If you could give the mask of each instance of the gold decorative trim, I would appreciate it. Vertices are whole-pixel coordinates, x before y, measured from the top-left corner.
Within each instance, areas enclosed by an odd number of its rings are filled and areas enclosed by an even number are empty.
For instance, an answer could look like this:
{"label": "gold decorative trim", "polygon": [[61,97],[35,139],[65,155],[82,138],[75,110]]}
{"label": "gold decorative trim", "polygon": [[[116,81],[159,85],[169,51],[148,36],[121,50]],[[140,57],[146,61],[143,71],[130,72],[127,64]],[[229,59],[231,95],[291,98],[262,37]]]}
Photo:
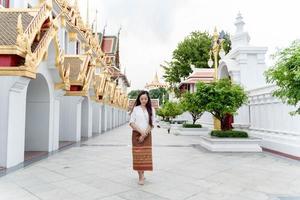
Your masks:
{"label": "gold decorative trim", "polygon": [[65,96],[88,96],[88,91],[66,91]]}
{"label": "gold decorative trim", "polygon": [[75,32],[68,32],[69,41],[73,41],[71,42],[77,41],[77,33]]}
{"label": "gold decorative trim", "polygon": [[64,89],[65,89],[65,83],[61,82],[62,83],[55,83],[54,88],[55,90]]}
{"label": "gold decorative trim", "polygon": [[65,16],[61,16],[61,25],[62,27],[66,27],[66,20]]}
{"label": "gold decorative trim", "polygon": [[33,12],[37,12],[41,9],[39,8],[10,8],[8,9],[0,9],[0,12],[28,12],[26,13]]}
{"label": "gold decorative trim", "polygon": [[36,73],[25,68],[19,67],[0,67],[0,76],[22,76],[34,79],[36,78]]}
{"label": "gold decorative trim", "polygon": [[11,45],[7,46],[1,45],[0,48],[0,54],[7,54],[18,55],[22,57],[25,57],[26,55],[26,50],[19,47],[15,45]]}

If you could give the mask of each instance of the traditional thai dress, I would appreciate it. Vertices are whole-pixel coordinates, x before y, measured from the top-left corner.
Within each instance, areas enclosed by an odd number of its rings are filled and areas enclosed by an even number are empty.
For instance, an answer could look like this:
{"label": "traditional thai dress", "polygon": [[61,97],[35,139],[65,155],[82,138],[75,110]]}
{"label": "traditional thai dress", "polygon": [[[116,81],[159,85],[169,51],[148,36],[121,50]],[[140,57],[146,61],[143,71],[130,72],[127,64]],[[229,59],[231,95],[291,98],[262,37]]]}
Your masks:
{"label": "traditional thai dress", "polygon": [[[153,170],[152,159],[152,136],[150,132],[141,144],[140,142],[139,144],[139,138],[141,134],[138,131],[134,130],[132,132],[132,147],[133,165],[133,169],[139,171],[151,171]],[[130,116],[130,120],[128,124],[133,123],[137,126],[142,130],[146,130],[148,126],[149,122],[149,116],[147,110],[143,110],[141,106],[135,106]],[[155,120],[155,112],[153,108],[152,111],[152,120],[154,126]]]}

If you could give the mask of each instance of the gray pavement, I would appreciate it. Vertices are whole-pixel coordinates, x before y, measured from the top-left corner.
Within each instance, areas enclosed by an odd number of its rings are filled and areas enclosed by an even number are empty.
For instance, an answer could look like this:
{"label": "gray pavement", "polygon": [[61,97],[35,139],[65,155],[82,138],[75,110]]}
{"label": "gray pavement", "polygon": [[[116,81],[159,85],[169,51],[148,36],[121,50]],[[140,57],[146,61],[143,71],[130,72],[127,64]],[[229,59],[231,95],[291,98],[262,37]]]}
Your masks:
{"label": "gray pavement", "polygon": [[154,171],[145,173],[146,179],[145,186],[137,185],[137,174],[132,169],[131,146],[131,132],[129,126],[125,125],[83,142],[79,145],[53,155],[24,168],[18,170],[0,178],[0,200],[89,200],[195,200],[300,200],[300,162],[280,157],[267,153],[210,153],[199,146],[199,138],[195,136],[179,136],[169,135],[165,129],[155,129],[153,133],[153,153]]}

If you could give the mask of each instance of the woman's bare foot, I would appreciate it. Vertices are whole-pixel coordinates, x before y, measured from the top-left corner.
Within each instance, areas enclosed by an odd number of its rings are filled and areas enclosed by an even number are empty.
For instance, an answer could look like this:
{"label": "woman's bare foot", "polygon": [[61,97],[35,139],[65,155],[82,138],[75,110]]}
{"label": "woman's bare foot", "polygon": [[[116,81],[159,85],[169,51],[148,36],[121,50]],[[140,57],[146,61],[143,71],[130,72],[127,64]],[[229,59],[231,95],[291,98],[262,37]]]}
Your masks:
{"label": "woman's bare foot", "polygon": [[143,178],[139,180],[138,183],[140,185],[144,185],[144,178]]}

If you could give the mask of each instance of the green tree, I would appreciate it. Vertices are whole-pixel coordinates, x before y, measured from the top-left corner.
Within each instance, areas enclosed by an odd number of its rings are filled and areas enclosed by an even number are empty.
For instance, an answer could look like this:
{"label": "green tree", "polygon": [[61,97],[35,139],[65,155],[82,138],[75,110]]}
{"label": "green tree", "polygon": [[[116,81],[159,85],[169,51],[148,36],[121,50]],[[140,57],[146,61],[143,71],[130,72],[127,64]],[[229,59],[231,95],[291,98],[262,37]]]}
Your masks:
{"label": "green tree", "polygon": [[166,118],[165,112],[163,108],[162,107],[158,109],[157,108],[156,114],[161,117],[162,117],[163,120],[167,119]]}
{"label": "green tree", "polygon": [[161,116],[169,121],[170,119],[174,118],[179,115],[183,113],[183,112],[179,103],[173,102],[169,102],[169,101],[165,103],[159,111],[159,116]]}
{"label": "green tree", "polygon": [[[277,60],[274,66],[265,73],[268,83],[274,83],[279,87],[273,93],[273,95],[279,98],[290,105],[297,106],[300,100],[300,40],[293,42],[289,47],[280,50],[272,56]],[[295,111],[294,111],[289,114],[300,114],[300,106],[298,106]]]}
{"label": "green tree", "polygon": [[153,89],[149,91],[149,96],[150,94],[151,99],[159,99],[159,104],[162,105],[164,101],[165,102],[168,101],[169,97],[169,95],[166,89],[164,88],[160,88],[156,89]]}
{"label": "green tree", "polygon": [[[207,62],[209,59],[209,53],[211,48],[212,42],[212,37],[207,32],[203,32],[195,31],[186,37],[183,41],[179,43],[177,47],[173,52],[172,60],[171,62],[167,62],[162,66],[165,71],[164,77],[166,82],[170,84],[171,88],[175,88],[177,83],[181,82],[181,78],[187,78],[192,71],[191,66],[192,64],[197,68],[209,68]],[[223,45],[225,53],[229,52],[231,48],[231,43],[230,38],[228,33],[223,33],[224,37]]]}
{"label": "green tree", "polygon": [[211,113],[214,116],[221,121],[221,129],[224,130],[225,124],[225,114],[235,114],[240,107],[247,102],[247,96],[244,90],[240,85],[234,84],[228,79],[222,79],[211,83],[207,84],[200,82],[197,83],[197,88],[196,95],[198,99],[200,105],[206,105],[205,108],[206,111]]}
{"label": "green tree", "polygon": [[197,97],[196,93],[191,93],[187,92],[185,93],[184,93],[180,101],[181,106],[184,112],[185,111],[186,111],[190,113],[193,119],[193,125],[200,118],[205,110],[205,104],[200,104],[203,102],[198,100],[200,99]]}
{"label": "green tree", "polygon": [[131,99],[136,99],[138,95],[141,91],[142,90],[131,90],[128,94],[128,98]]}

